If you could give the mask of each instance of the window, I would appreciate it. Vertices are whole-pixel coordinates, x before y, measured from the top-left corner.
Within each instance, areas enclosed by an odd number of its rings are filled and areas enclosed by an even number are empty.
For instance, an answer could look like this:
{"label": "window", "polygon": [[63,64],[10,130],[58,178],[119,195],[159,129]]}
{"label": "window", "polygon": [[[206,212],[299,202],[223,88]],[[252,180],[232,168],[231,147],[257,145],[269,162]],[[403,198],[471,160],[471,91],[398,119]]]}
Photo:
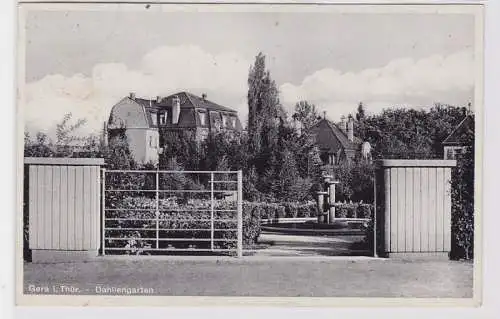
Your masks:
{"label": "window", "polygon": [[162,112],[164,113],[160,113],[159,117],[159,121],[160,125],[164,125],[166,124],[167,112]]}
{"label": "window", "polygon": [[235,128],[236,128],[236,119],[234,116],[231,120],[232,123],[232,127]]}
{"label": "window", "polygon": [[152,147],[153,147],[153,136],[149,136],[149,146]]}
{"label": "window", "polygon": [[157,113],[152,112],[151,115],[152,120],[152,124],[153,126],[157,126],[158,125],[157,118]]}
{"label": "window", "polygon": [[453,154],[453,150],[448,148],[446,151],[446,159],[452,159],[454,158]]}
{"label": "window", "polygon": [[198,112],[199,117],[199,121],[201,126],[205,126],[206,124],[206,113],[204,112]]}
{"label": "window", "polygon": [[222,115],[222,127],[225,127],[223,128],[227,127],[227,117],[224,115]]}

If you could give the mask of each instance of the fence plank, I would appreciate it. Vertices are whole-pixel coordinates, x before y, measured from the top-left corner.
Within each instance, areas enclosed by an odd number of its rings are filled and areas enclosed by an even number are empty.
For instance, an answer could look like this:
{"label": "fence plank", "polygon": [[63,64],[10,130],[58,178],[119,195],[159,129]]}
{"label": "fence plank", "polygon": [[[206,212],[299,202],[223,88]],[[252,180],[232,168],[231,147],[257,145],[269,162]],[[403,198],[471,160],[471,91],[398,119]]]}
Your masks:
{"label": "fence plank", "polygon": [[421,233],[420,238],[421,240],[420,245],[421,251],[428,251],[429,247],[429,216],[430,214],[429,210],[430,206],[429,199],[429,168],[423,166],[421,173],[421,207],[422,211],[421,218]]}
{"label": "fence plank", "polygon": [[52,166],[52,172],[53,176],[52,177],[52,208],[52,224],[53,228],[52,233],[52,242],[51,249],[60,249],[60,214],[61,216],[60,209],[60,191],[59,193],[60,185],[60,166]]}
{"label": "fence plank", "polygon": [[419,167],[414,168],[413,189],[413,223],[414,221],[413,228],[413,251],[418,252],[420,251],[420,246],[421,240],[420,235],[421,229],[420,225],[422,213],[421,206],[421,168]]}
{"label": "fence plank", "polygon": [[83,249],[91,249],[91,228],[91,213],[92,215],[91,206],[91,200],[90,198],[91,186],[90,171],[92,169],[88,166],[84,166],[82,169],[82,197],[83,201],[82,218],[82,243]]}
{"label": "fence plank", "polygon": [[75,217],[76,211],[75,207],[76,203],[75,194],[76,196],[76,167],[72,166],[68,166],[68,180],[67,178],[68,191],[67,218],[68,218],[67,222],[68,226],[68,235],[67,239],[68,243],[68,249],[75,250],[76,246],[75,221]]}
{"label": "fence plank", "polygon": [[61,199],[60,206],[60,240],[59,244],[61,249],[68,249],[68,166],[60,166],[60,198]]}
{"label": "fence plank", "polygon": [[391,244],[391,194],[390,190],[391,190],[391,168],[385,168],[384,171],[384,210],[385,210],[384,214],[385,230],[384,234],[385,244],[385,250],[390,252]]}
{"label": "fence plank", "polygon": [[391,168],[391,185],[390,190],[391,196],[390,200],[391,200],[390,216],[391,232],[391,247],[390,252],[398,252],[398,236],[397,238],[398,230],[398,193],[397,189],[398,181],[398,175],[397,168]]}
{"label": "fence plank", "polygon": [[444,212],[444,168],[440,167],[436,169],[436,183],[437,181],[436,190],[436,251],[443,251],[444,247],[444,232],[443,234],[444,226],[443,218]]}
{"label": "fence plank", "polygon": [[33,248],[37,248],[38,243],[36,233],[37,235],[38,225],[38,192],[39,186],[38,182],[38,178],[37,166],[33,165],[29,165],[29,207],[28,205],[29,212],[29,222],[28,226],[29,240],[29,247],[33,249]]}
{"label": "fence plank", "polygon": [[444,221],[443,225],[444,229],[443,228],[444,238],[444,248],[443,246],[444,251],[451,251],[451,169],[446,167],[444,171],[445,187],[445,191],[444,214]]}
{"label": "fence plank", "polygon": [[52,242],[53,225],[52,224],[53,219],[52,218],[52,208],[53,182],[52,184],[53,176],[52,171],[53,167],[44,165],[43,167],[45,179],[44,180],[44,209],[43,213],[44,217],[44,236],[43,249],[50,249]]}
{"label": "fence plank", "polygon": [[405,204],[406,196],[406,170],[403,166],[403,168],[397,168],[398,173],[398,183],[397,187],[398,197],[398,207],[397,211],[398,219],[398,252],[405,251],[406,247],[406,214],[405,210],[406,206]]}
{"label": "fence plank", "polygon": [[84,229],[83,231],[84,225],[83,211],[84,207],[83,201],[84,191],[84,181],[83,166],[76,166],[75,175],[75,250],[82,250],[84,246],[83,243]]}
{"label": "fence plank", "polygon": [[405,251],[413,251],[413,221],[414,217],[413,206],[413,172],[414,168],[408,166],[405,170],[405,176],[406,180],[405,185],[405,231],[406,229],[405,238]]}
{"label": "fence plank", "polygon": [[36,207],[37,217],[37,230],[36,228],[37,236],[37,242],[36,249],[42,249],[44,245],[45,225],[44,219],[45,201],[45,171],[43,166],[37,166],[37,203]]}
{"label": "fence plank", "polygon": [[429,251],[436,251],[436,219],[437,215],[436,208],[437,205],[436,198],[437,187],[436,168],[430,168],[429,171]]}

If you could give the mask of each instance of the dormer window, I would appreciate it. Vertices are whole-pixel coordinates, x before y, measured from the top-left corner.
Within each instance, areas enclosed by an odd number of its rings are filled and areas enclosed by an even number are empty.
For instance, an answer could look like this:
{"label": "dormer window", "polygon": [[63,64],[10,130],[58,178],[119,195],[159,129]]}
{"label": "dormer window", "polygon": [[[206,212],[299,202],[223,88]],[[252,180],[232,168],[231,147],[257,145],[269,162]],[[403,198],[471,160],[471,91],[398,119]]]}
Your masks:
{"label": "dormer window", "polygon": [[204,112],[198,112],[199,120],[201,126],[205,126],[206,124],[206,113]]}
{"label": "dormer window", "polygon": [[157,113],[152,112],[151,115],[152,120],[152,124],[153,126],[157,126],[158,125],[157,120]]}
{"label": "dormer window", "polygon": [[162,112],[164,113],[160,113],[159,117],[159,121],[160,125],[165,125],[166,123],[167,116],[167,112]]}
{"label": "dormer window", "polygon": [[234,117],[232,117],[231,121],[233,129],[234,128],[236,128],[236,118]]}

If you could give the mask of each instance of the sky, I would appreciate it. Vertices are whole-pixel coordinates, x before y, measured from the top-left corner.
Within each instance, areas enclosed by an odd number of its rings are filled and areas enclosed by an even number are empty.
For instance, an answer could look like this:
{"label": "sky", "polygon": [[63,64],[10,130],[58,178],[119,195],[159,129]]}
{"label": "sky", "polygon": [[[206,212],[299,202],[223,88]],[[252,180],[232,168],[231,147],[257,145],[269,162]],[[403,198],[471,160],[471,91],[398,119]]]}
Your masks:
{"label": "sky", "polygon": [[43,131],[50,133],[65,113],[72,112],[75,118],[86,118],[88,122],[81,133],[88,134],[101,128],[112,106],[130,92],[145,98],[185,91],[200,95],[205,92],[210,100],[237,110],[243,123],[247,117],[246,95],[248,71],[259,51],[265,53],[267,66],[279,89],[281,102],[290,115],[298,100],[306,100],[314,104],[332,120],[356,111],[358,103],[362,101],[368,113],[376,113],[385,108],[400,106],[414,108],[430,107],[436,102],[463,106],[473,101],[475,64],[474,51],[474,16],[463,14],[380,14],[320,12],[299,13],[295,12],[162,12],[143,11],[31,11],[26,15],[25,106],[26,129],[30,132]]}

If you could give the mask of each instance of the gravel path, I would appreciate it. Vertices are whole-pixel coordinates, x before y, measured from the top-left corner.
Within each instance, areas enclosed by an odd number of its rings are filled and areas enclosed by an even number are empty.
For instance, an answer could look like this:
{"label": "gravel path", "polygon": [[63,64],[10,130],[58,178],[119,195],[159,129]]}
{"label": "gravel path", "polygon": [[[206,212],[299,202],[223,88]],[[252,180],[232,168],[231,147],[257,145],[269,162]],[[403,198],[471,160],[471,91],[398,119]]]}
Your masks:
{"label": "gravel path", "polygon": [[36,288],[69,285],[79,288],[78,294],[96,294],[98,289],[115,287],[122,288],[141,287],[156,295],[199,296],[265,296],[352,297],[456,297],[472,297],[473,273],[473,263],[445,261],[413,261],[342,257],[305,258],[301,257],[268,258],[245,257],[241,259],[234,258],[204,259],[177,259],[158,257],[131,257],[118,258],[114,257],[99,257],[96,261],[84,263],[36,264],[28,263],[24,265],[24,284],[25,294]]}

